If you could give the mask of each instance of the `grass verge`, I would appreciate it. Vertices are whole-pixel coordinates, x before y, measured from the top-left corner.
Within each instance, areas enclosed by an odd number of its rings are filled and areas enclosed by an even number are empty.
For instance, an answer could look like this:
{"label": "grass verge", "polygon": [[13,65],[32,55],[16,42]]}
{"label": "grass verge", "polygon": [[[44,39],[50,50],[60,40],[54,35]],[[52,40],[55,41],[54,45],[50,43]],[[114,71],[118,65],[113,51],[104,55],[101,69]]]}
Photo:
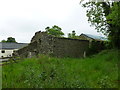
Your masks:
{"label": "grass verge", "polygon": [[91,57],[86,58],[82,59],[76,58],[58,58],[41,55],[40,54],[39,58],[29,58],[19,61],[21,62],[10,64],[3,66],[2,71],[2,87],[5,88],[118,88],[119,81],[118,78],[118,51],[116,50],[105,50],[107,51],[103,51],[100,53]]}

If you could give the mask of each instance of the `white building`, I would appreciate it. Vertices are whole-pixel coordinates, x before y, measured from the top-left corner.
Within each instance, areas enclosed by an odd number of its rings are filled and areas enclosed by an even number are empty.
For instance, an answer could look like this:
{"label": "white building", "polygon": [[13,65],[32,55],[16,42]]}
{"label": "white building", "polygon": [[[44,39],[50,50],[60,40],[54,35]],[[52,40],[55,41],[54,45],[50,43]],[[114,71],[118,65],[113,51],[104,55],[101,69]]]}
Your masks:
{"label": "white building", "polygon": [[13,52],[28,45],[27,43],[4,43],[0,42],[0,58],[7,57],[11,57]]}

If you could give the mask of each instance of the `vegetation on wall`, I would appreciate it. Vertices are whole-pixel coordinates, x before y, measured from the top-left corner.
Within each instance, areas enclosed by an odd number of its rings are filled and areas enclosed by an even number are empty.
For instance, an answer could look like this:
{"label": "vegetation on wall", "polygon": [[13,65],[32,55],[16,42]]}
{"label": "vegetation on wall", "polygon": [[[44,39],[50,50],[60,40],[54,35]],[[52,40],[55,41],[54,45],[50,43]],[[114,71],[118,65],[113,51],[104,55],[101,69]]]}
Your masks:
{"label": "vegetation on wall", "polygon": [[61,37],[65,34],[61,31],[63,30],[58,26],[54,25],[54,26],[51,27],[53,28],[47,27],[45,28],[46,32],[51,35],[58,37]]}
{"label": "vegetation on wall", "polygon": [[79,36],[77,36],[75,30],[73,30],[72,33],[68,33],[68,38],[79,39]]}

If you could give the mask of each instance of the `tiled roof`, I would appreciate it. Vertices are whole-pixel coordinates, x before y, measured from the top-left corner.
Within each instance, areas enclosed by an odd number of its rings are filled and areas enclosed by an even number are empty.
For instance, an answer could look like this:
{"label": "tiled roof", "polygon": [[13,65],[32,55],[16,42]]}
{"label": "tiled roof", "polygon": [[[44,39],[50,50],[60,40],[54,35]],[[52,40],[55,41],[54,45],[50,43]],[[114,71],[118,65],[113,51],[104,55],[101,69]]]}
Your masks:
{"label": "tiled roof", "polygon": [[0,49],[19,49],[28,45],[28,43],[1,43],[0,41]]}
{"label": "tiled roof", "polygon": [[82,34],[80,35],[84,35],[90,38],[97,40],[107,41],[108,39],[104,37],[100,36],[93,35],[89,34]]}

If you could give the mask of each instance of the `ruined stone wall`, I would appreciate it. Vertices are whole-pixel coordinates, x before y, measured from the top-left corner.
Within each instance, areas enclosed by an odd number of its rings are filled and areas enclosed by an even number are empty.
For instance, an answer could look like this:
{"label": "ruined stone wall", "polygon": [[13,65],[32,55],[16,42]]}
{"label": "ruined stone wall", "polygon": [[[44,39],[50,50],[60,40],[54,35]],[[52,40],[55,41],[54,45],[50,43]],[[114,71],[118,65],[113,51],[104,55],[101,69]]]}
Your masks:
{"label": "ruined stone wall", "polygon": [[27,57],[31,57],[30,54],[30,52],[33,57],[36,53],[37,49],[37,45],[38,45],[36,41],[35,42],[28,44],[28,46],[22,48],[17,51],[16,50],[13,54],[13,56],[23,57],[23,58]]}
{"label": "ruined stone wall", "polygon": [[83,57],[85,51],[86,52],[87,51],[89,42],[85,40],[72,39],[68,38],[55,38],[55,40],[53,50],[53,54],[54,56],[63,57]]}
{"label": "ruined stone wall", "polygon": [[54,37],[45,33],[46,32],[37,32],[33,37],[30,44],[28,46],[21,49],[16,52],[16,55],[19,55],[21,57],[29,57],[39,54],[45,54],[54,56],[59,57],[83,57],[84,53],[87,49],[89,45],[89,41],[85,40],[72,39],[68,38],[62,38]]}
{"label": "ruined stone wall", "polygon": [[32,36],[31,43],[33,43],[35,41],[40,41],[38,40],[44,36],[47,36],[47,33],[39,31],[38,32],[37,31],[33,37]]}

